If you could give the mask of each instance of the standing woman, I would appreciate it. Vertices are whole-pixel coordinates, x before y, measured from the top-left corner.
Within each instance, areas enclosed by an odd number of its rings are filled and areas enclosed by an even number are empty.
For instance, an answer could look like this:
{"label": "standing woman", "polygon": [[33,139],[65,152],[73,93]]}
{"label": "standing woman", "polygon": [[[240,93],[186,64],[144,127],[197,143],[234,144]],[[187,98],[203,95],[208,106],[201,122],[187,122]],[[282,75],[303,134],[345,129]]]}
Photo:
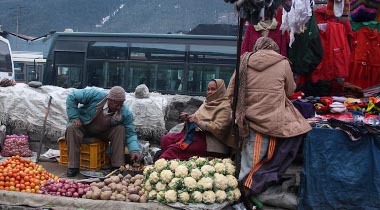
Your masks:
{"label": "standing woman", "polygon": [[[261,193],[267,189],[271,183],[278,181],[282,173],[286,171],[295,157],[305,134],[312,129],[311,127],[288,98],[294,91],[296,87],[291,69],[287,58],[279,54],[279,48],[275,42],[271,39],[266,37],[261,37],[256,41],[252,53],[246,53],[242,56],[239,75],[240,81],[238,95],[238,101],[236,113],[236,118],[239,129],[239,134],[242,140],[242,153],[241,168],[239,176],[239,181],[253,194]],[[235,74],[233,74],[227,92],[229,99],[233,101]]]}

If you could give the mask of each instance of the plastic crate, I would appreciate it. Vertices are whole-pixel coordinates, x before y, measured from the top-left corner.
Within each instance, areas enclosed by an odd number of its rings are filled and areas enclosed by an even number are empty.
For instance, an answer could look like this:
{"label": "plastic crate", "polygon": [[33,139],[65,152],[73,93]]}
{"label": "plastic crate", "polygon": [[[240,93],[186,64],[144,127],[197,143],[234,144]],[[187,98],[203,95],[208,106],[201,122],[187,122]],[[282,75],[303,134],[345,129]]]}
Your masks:
{"label": "plastic crate", "polygon": [[[109,163],[109,159],[106,154],[106,151],[108,146],[108,142],[100,140],[98,141],[93,143],[87,144],[81,144],[80,163],[80,168],[82,169],[86,169],[95,170],[99,169],[104,165]],[[67,166],[68,164],[67,144],[65,139],[59,140],[60,156],[59,164]]]}

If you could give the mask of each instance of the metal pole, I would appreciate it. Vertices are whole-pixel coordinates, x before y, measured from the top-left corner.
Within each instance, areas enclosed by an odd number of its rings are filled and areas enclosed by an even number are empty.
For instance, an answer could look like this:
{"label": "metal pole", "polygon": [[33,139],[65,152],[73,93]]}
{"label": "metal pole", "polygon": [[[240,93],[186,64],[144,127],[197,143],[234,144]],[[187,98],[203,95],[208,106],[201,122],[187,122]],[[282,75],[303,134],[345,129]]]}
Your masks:
{"label": "metal pole", "polygon": [[239,143],[238,144],[238,149],[235,156],[235,161],[236,169],[235,176],[238,177],[240,171],[241,163],[241,154],[242,146],[240,143],[239,133],[238,126],[236,123],[236,111],[238,98],[239,84],[239,77],[240,59],[241,49],[243,28],[244,26],[244,19],[239,17],[238,23],[239,25],[238,31],[237,48],[237,53],[235,74],[235,78],[234,82],[235,82],[234,88],[233,103],[232,107],[233,115],[233,119],[234,127],[233,125],[234,133],[234,140]]}

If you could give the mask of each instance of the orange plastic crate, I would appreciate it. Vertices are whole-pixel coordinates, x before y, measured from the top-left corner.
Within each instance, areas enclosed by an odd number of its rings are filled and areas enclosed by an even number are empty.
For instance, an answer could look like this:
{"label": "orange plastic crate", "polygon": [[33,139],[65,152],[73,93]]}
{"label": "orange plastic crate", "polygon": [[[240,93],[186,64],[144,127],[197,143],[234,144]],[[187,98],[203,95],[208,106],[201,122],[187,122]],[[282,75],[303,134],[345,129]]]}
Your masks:
{"label": "orange plastic crate", "polygon": [[[95,170],[99,169],[104,165],[109,163],[109,159],[106,154],[107,146],[108,148],[108,142],[99,140],[100,141],[89,144],[81,144],[80,163],[80,168],[85,169]],[[68,165],[67,144],[65,139],[59,141],[60,155],[60,157],[59,164],[67,166]]]}

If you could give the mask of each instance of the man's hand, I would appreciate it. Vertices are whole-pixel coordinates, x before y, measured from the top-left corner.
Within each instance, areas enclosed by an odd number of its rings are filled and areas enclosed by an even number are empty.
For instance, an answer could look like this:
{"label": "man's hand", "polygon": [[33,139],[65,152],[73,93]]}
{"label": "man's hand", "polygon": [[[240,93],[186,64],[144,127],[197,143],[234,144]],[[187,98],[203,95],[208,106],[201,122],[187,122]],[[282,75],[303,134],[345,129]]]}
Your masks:
{"label": "man's hand", "polygon": [[131,157],[131,161],[136,160],[138,163],[141,159],[141,155],[137,152],[133,153],[132,153]]}
{"label": "man's hand", "polygon": [[184,112],[182,112],[180,113],[180,117],[183,121],[187,121],[189,116],[189,114]]}
{"label": "man's hand", "polygon": [[76,124],[76,127],[81,127],[82,125],[82,124],[81,120],[77,119],[76,120],[72,120],[72,122],[75,126]]}

